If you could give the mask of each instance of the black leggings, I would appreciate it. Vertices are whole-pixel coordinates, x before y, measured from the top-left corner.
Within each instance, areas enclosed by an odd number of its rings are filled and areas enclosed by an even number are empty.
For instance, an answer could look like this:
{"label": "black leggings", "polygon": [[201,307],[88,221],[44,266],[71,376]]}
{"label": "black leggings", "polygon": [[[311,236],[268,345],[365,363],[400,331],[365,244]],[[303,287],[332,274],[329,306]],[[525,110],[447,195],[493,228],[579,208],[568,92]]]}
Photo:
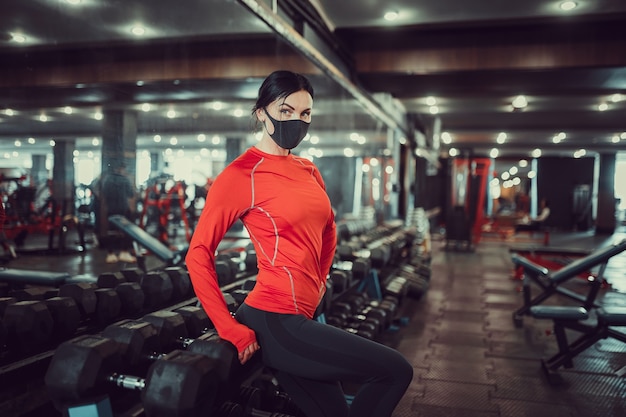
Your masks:
{"label": "black leggings", "polygon": [[[413,376],[413,366],[396,350],[340,329],[308,319],[304,316],[266,312],[249,306],[244,303],[237,312],[237,319],[255,331],[261,350],[256,354],[261,354],[263,364],[272,370],[280,385],[308,417],[389,417],[409,386]],[[349,407],[339,381],[361,384],[360,388]]]}

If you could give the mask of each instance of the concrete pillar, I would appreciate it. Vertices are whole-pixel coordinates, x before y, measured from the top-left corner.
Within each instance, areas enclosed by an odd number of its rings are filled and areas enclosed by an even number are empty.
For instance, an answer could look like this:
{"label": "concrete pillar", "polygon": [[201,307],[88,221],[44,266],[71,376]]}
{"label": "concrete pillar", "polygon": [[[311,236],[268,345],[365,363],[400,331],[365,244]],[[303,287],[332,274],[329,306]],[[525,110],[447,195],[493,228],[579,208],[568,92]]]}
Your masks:
{"label": "concrete pillar", "polygon": [[103,112],[102,137],[102,173],[106,173],[113,166],[122,162],[126,165],[126,170],[129,176],[133,179],[133,184],[136,174],[137,112],[114,110],[106,110]]}
{"label": "concrete pillar", "polygon": [[[103,111],[102,136],[102,175],[105,175],[115,167],[124,164],[126,169],[127,174],[131,180],[132,184],[136,184],[137,113],[133,111],[109,110]],[[101,215],[106,212],[102,199],[100,199],[99,206],[96,210],[96,232],[103,235],[108,229],[108,221],[105,215]]]}
{"label": "concrete pillar", "polygon": [[599,162],[598,198],[597,203],[596,233],[609,234],[614,233],[616,226],[616,217],[615,183],[616,153],[604,153],[600,155]]}
{"label": "concrete pillar", "polygon": [[46,168],[46,155],[32,155],[32,166],[30,175],[31,179],[31,185],[38,189],[45,184],[49,177],[49,174]]}
{"label": "concrete pillar", "polygon": [[58,207],[61,211],[61,215],[70,214],[74,213],[74,174],[73,152],[75,148],[75,140],[63,140],[65,141],[58,140],[55,144],[53,151],[54,162],[53,167],[52,195]]}

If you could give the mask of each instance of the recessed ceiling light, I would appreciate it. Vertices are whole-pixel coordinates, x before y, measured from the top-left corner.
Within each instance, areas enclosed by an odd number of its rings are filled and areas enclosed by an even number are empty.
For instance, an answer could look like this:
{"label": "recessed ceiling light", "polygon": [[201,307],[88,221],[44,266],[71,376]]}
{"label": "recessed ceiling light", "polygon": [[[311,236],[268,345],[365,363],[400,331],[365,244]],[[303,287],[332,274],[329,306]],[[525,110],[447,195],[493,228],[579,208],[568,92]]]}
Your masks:
{"label": "recessed ceiling light", "polygon": [[17,33],[12,33],[11,36],[13,41],[18,43],[22,43],[26,42],[27,39],[25,35]]}
{"label": "recessed ceiling light", "polygon": [[560,8],[565,11],[573,10],[573,9],[577,7],[577,3],[573,1],[565,1],[560,4]]}
{"label": "recessed ceiling light", "polygon": [[504,132],[500,132],[497,137],[497,143],[500,144],[501,144],[505,143],[507,136],[508,135]]}
{"label": "recessed ceiling light", "polygon": [[616,133],[616,135],[613,135],[612,139],[612,143],[619,143],[620,141],[620,135],[619,137]]}
{"label": "recessed ceiling light", "polygon": [[528,104],[526,97],[522,95],[518,95],[512,102],[512,106],[517,109],[523,108],[527,106]]}
{"label": "recessed ceiling light", "polygon": [[396,20],[399,16],[399,13],[396,11],[389,11],[384,14],[384,19],[388,21],[392,21]]}
{"label": "recessed ceiling light", "polygon": [[437,104],[437,101],[435,97],[430,96],[426,98],[426,104],[429,106],[433,106]]}
{"label": "recessed ceiling light", "polygon": [[599,112],[600,111],[604,111],[608,110],[608,104],[604,103],[601,103],[598,107]]}
{"label": "recessed ceiling light", "polygon": [[535,158],[539,158],[542,154],[542,151],[539,149],[537,148],[532,151],[531,156]]}
{"label": "recessed ceiling light", "polygon": [[136,36],[141,36],[145,34],[145,28],[142,26],[138,25],[131,28],[131,33]]}

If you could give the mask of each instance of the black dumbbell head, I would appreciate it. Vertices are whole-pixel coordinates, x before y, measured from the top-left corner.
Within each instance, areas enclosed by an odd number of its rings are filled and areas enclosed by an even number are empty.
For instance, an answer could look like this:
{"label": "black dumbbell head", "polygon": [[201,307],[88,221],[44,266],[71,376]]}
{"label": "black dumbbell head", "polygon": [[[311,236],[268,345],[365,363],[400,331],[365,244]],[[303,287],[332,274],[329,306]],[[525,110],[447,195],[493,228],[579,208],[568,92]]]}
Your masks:
{"label": "black dumbbell head", "polygon": [[159,348],[160,352],[167,352],[180,346],[180,340],[188,337],[186,324],[182,315],[178,313],[170,311],[157,311],[144,316],[142,320],[152,324],[155,328],[158,334]]}
{"label": "black dumbbell head", "polygon": [[121,304],[121,313],[129,316],[133,316],[141,312],[144,306],[145,297],[142,289],[138,282],[126,282],[117,286],[115,290],[118,294]]}
{"label": "black dumbbell head", "polygon": [[39,347],[51,339],[54,323],[52,316],[44,301],[22,301],[11,304],[6,307],[3,322],[6,332],[7,342],[16,347],[29,351]]}
{"label": "black dumbbell head", "polygon": [[117,343],[110,339],[95,335],[85,335],[61,344],[56,350],[45,376],[45,383],[48,394],[54,402],[56,407],[60,409],[66,405],[79,402],[83,399],[105,393],[109,387],[107,377],[120,369],[122,364],[119,356]]}
{"label": "black dumbbell head", "polygon": [[124,320],[107,326],[103,332],[103,336],[111,339],[117,342],[119,346],[119,351],[123,359],[129,366],[133,367],[141,363],[150,355],[157,352],[159,348],[158,337],[157,331],[153,325],[145,321],[139,320]]}
{"label": "black dumbbell head", "polygon": [[121,283],[126,282],[126,278],[124,276],[121,272],[104,272],[98,276],[97,282],[97,286],[101,288],[114,288],[121,284]]}
{"label": "black dumbbell head", "polygon": [[142,400],[146,417],[168,417],[207,416],[211,415],[217,399],[217,394],[220,380],[216,368],[215,360],[195,353],[179,350],[175,350],[151,365],[146,380],[146,386],[142,393]]}
{"label": "black dumbbell head", "polygon": [[189,295],[191,288],[191,283],[189,275],[187,270],[182,267],[178,266],[164,268],[166,269],[163,271],[166,272],[170,278],[172,282],[173,291],[172,296],[174,299],[179,300],[183,299]]}

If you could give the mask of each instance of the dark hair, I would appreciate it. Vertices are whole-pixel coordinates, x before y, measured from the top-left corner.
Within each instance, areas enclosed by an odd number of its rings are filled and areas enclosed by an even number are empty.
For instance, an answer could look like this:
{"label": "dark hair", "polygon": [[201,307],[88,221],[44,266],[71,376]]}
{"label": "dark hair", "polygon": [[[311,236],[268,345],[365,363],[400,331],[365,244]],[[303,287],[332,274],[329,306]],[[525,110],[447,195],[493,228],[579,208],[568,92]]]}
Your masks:
{"label": "dark hair", "polygon": [[313,88],[307,78],[300,74],[284,70],[279,70],[270,74],[263,82],[259,90],[257,100],[252,110],[253,115],[259,109],[264,108],[277,99],[284,98],[296,92],[303,90],[307,91],[313,99],[314,93]]}

